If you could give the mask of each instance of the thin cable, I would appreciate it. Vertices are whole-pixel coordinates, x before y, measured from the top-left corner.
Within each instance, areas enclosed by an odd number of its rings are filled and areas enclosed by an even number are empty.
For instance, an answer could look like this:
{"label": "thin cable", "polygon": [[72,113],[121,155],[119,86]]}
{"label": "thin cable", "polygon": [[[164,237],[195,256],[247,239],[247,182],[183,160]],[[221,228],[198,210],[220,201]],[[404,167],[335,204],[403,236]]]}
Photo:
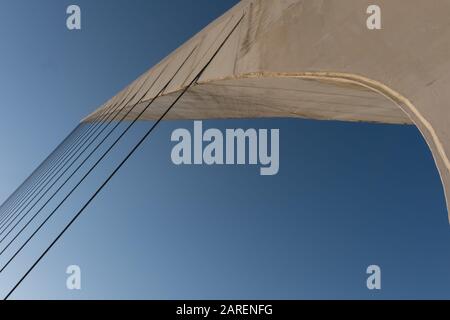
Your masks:
{"label": "thin cable", "polygon": [[[87,161],[98,149],[109,137],[126,117],[140,104],[142,100],[153,87],[159,79],[165,70],[167,66],[167,64],[160,73],[154,80],[150,87],[127,113],[124,114],[122,118],[118,120],[116,124],[109,132],[97,145],[83,161],[78,166],[72,173],[44,204],[32,217],[22,228],[16,235],[4,248],[0,253],[0,257],[15,240],[26,228],[42,210],[56,195],[75,174]],[[1,244],[14,229],[28,214],[30,210],[29,210],[4,237],[0,241]],[[4,270],[1,268],[0,273]],[[39,199],[35,204],[41,200]]]}
{"label": "thin cable", "polygon": [[[27,213],[31,211],[34,207],[59,180],[70,168],[84,153],[96,140],[103,132],[109,125],[109,123],[116,121],[116,117],[120,113],[115,113],[122,104],[125,103],[125,98],[128,98],[128,94],[117,106],[112,112],[107,111],[104,113],[108,115],[107,126],[103,128],[91,142],[88,146],[86,146],[83,150],[78,156],[64,171],[53,183],[45,192],[33,205],[27,212]],[[10,223],[6,222],[8,225],[0,234],[2,234],[17,218],[23,211],[39,194],[51,181],[64,167],[60,168],[52,177],[38,192],[26,205],[14,218]],[[137,94],[142,88],[147,83],[148,77],[147,78],[142,85],[129,100],[126,104],[130,102],[135,98]],[[66,163],[72,159],[76,154],[82,146],[80,146],[74,155],[68,159]],[[113,119],[109,119],[109,115],[113,115]],[[0,229],[4,227],[4,224]],[[25,217],[24,215],[21,220]],[[89,138],[86,142],[90,140]]]}
{"label": "thin cable", "polygon": [[[90,141],[87,147],[83,149],[82,153],[93,144],[98,137],[106,128],[110,123],[109,119],[103,119],[94,126],[95,130],[88,134],[87,133],[88,138],[83,140],[74,147],[76,149],[73,153],[73,147],[63,158],[63,160],[60,160],[58,165],[50,171],[50,174],[42,181],[41,181],[37,188],[38,190],[36,194],[36,187],[31,194],[29,194],[25,201],[20,204],[16,210],[9,213],[6,218],[2,220],[0,230],[4,227],[13,216],[17,216],[17,211],[24,212],[23,211],[40,193],[52,180],[57,174],[63,170],[66,165],[73,157],[77,155],[79,150],[87,143]],[[115,109],[112,113],[105,111],[103,115],[109,118],[110,114],[114,116],[114,112],[121,106],[122,101]],[[101,128],[101,123],[102,125],[106,122],[106,126],[91,140],[92,136]],[[55,173],[55,168],[59,167],[59,168]],[[61,168],[60,166],[61,162],[63,164]]]}
{"label": "thin cable", "polygon": [[173,76],[161,90],[147,105],[138,115],[133,121],[126,129],[103,154],[90,169],[82,178],[72,189],[53,211],[47,217],[39,226],[33,233],[22,245],[1,269],[0,272],[3,272],[5,269],[28,243],[46,223],[79,186],[108,154],[121,139],[136,122],[146,110],[150,107],[160,94],[164,92],[165,90],[181,69],[185,64],[196,48],[194,48],[186,59]]}
{"label": "thin cable", "polygon": [[[102,122],[94,123],[90,124],[88,130],[83,132],[81,135],[76,138],[75,142],[71,145],[55,160],[49,166],[44,173],[42,173],[35,183],[24,193],[25,195],[20,198],[12,207],[13,208],[9,208],[6,215],[10,215],[11,211],[17,210],[17,208],[23,204],[23,202],[28,200],[36,189],[36,186],[42,185],[43,179],[47,179],[49,174],[50,174],[66,159],[69,154],[71,154],[74,149],[78,147],[80,143],[81,143],[85,140],[86,136],[90,136],[92,130]],[[102,114],[101,113],[98,120],[102,120],[101,118]],[[3,223],[4,219],[0,222]]]}
{"label": "thin cable", "polygon": [[[40,187],[38,191],[21,209],[18,213],[11,214],[7,220],[0,228],[1,230],[0,235],[2,235],[17,218],[21,215],[28,205],[32,203],[39,195],[51,182],[56,175],[58,175],[65,167],[65,169],[49,187],[45,191],[33,205],[29,208],[27,212],[17,224],[12,228],[8,234],[12,231],[35,206],[56,184],[59,180],[79,159],[92,145],[103,132],[103,131],[107,129],[109,125],[116,117],[114,112],[110,114],[114,116],[114,119],[105,126],[103,128],[100,132],[98,132],[94,139],[88,138],[65,163],[62,167],[57,170],[45,184]],[[91,142],[78,154],[78,152],[84,145],[84,144],[89,141]],[[77,154],[79,155],[74,159],[72,161],[69,166],[66,167],[66,164]]]}
{"label": "thin cable", "polygon": [[75,141],[66,147],[60,154],[56,156],[56,159],[53,159],[51,163],[48,164],[47,168],[43,170],[40,174],[35,180],[15,201],[2,215],[3,216],[0,223],[3,223],[6,218],[13,212],[22,205],[24,201],[27,201],[32,193],[35,191],[36,187],[43,183],[41,181],[54,171],[54,168],[58,167],[64,158],[74,150],[72,149],[79,145],[80,141],[83,141],[84,137],[89,134],[89,133],[92,128],[92,124],[88,130],[76,137]]}
{"label": "thin cable", "polygon": [[[237,28],[245,15],[245,13],[239,20],[205,66],[201,70],[198,74],[183,90],[177,98],[156,122],[139,141],[122,161],[110,175],[84,205],[73,218],[52,242],[12,289],[5,298],[6,301],[10,296],[28,275],[49,251],[69,228],[93,200],[115,175],[141,145],[152,132],[165,117],[176,104],[192,85],[198,81],[204,72],[220,51],[224,45]],[[134,123],[140,118],[147,108],[145,108],[132,123]],[[157,98],[155,97],[152,102]]]}
{"label": "thin cable", "polygon": [[9,204],[19,191],[19,190],[23,188],[34,175],[39,172],[44,165],[61,147],[61,146],[65,144],[69,139],[81,126],[81,124],[77,125],[72,131],[46,158],[42,161],[38,167],[36,167],[34,171],[27,177],[25,181],[16,188],[2,204],[0,207],[0,212],[2,211],[4,206]]}
{"label": "thin cable", "polygon": [[45,172],[41,174],[39,178],[36,178],[36,181],[28,187],[26,191],[22,194],[10,208],[7,209],[3,215],[0,223],[3,224],[9,217],[20,209],[24,202],[28,201],[30,197],[31,197],[37,186],[42,185],[42,180],[44,177],[48,177],[48,173],[54,171],[55,163],[59,163],[66,153],[73,149],[73,145],[76,145],[76,141],[75,143],[57,157],[57,159],[53,161],[45,171]]}
{"label": "thin cable", "polygon": [[[26,195],[19,201],[23,201],[23,198],[29,197],[31,191],[35,192],[36,185],[42,184],[42,178],[48,178],[49,173],[54,172],[54,168],[56,168],[63,162],[64,162],[68,155],[72,153],[73,149],[78,147],[80,143],[82,143],[85,139],[87,135],[89,140],[94,133],[92,132],[94,129],[97,130],[97,127],[105,121],[105,117],[109,117],[109,110],[103,110],[91,123],[88,130],[84,132],[81,136],[78,136],[75,143],[59,157],[45,173],[41,175],[39,179],[32,188],[35,189],[30,189]],[[119,106],[125,101],[131,88],[127,88],[122,95],[124,95],[123,100],[119,103],[115,103]],[[17,204],[16,207],[14,210],[17,209]]]}
{"label": "thin cable", "polygon": [[1,224],[8,218],[11,213],[15,211],[28,196],[33,189],[39,184],[43,177],[47,176],[48,172],[51,171],[54,166],[72,147],[76,144],[80,137],[87,132],[84,132],[76,138],[75,141],[70,144],[66,145],[64,149],[51,160],[36,177],[33,182],[29,184],[25,190],[19,195],[16,198],[13,203],[10,204],[8,208],[5,209],[2,215]]}
{"label": "thin cable", "polygon": [[43,162],[37,167],[35,169],[27,178],[22,184],[17,187],[15,191],[10,194],[10,195],[3,203],[0,207],[0,217],[4,215],[2,212],[6,209],[7,211],[10,207],[24,191],[28,189],[28,185],[31,183],[32,179],[36,178],[46,166],[52,157],[56,156],[62,147],[63,146],[70,141],[70,140],[81,127],[81,123],[75,127],[69,135],[57,146]]}

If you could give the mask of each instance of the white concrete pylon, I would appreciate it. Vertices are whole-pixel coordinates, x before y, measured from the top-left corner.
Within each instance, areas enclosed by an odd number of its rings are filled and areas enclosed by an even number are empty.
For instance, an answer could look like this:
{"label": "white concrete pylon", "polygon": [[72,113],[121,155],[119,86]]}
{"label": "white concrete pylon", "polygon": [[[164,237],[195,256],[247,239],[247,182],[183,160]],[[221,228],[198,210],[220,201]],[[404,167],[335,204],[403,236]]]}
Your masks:
{"label": "white concrete pylon", "polygon": [[[430,2],[419,0],[244,0],[213,22],[148,72],[144,76],[156,77],[160,69],[167,65],[166,73],[146,95],[141,105],[154,97],[186,54],[196,46],[195,56],[142,117],[148,120],[158,118],[177,92],[183,89],[206,63],[239,19],[243,18],[237,29],[195,86],[189,90],[183,100],[167,115],[166,119],[216,119],[237,118],[292,117],[329,120],[356,121],[416,125],[426,140],[432,152],[444,185],[448,208],[450,208],[450,28],[449,20],[450,0],[436,0]],[[382,20],[381,29],[372,30],[367,27],[368,9],[373,3],[380,7]],[[113,108],[115,97],[82,121],[92,121],[101,109]],[[143,77],[141,77],[124,90],[140,86]],[[130,114],[131,118],[140,111],[139,107]],[[128,107],[137,102],[130,100]],[[149,89],[144,87],[142,93]]]}

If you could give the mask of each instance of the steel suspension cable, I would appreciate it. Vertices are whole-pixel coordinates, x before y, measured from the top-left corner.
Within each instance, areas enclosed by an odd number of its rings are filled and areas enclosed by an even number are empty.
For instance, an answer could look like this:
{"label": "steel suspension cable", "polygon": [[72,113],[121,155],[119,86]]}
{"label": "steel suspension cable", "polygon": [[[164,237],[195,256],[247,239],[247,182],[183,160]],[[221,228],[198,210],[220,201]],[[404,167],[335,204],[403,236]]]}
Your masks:
{"label": "steel suspension cable", "polygon": [[[62,157],[66,156],[72,152],[75,147],[79,145],[80,141],[83,141],[88,135],[88,137],[92,134],[92,130],[101,123],[103,123],[105,115],[106,116],[108,116],[109,110],[105,109],[94,119],[90,122],[89,129],[82,134],[82,136],[78,136],[77,138],[76,145],[72,145],[70,150],[68,150],[55,161],[56,165],[52,163],[53,167],[48,168],[47,171],[39,178],[42,179],[36,183],[41,183],[43,177],[46,177],[47,174],[53,170],[55,166],[60,164],[63,160],[64,161]],[[124,91],[123,95],[125,95],[123,99],[124,102],[127,95],[127,91]],[[25,195],[28,196],[31,190],[28,190],[28,194]],[[120,101],[119,106],[121,102]]]}
{"label": "steel suspension cable", "polygon": [[[74,148],[79,145],[80,141],[83,141],[84,138],[90,134],[92,129],[93,129],[93,124],[95,124],[97,120],[101,120],[100,119],[101,114],[97,119],[94,119],[94,121],[90,123],[88,130],[83,132],[80,136],[77,137],[74,143],[67,148],[63,154],[59,155],[59,157],[53,162],[51,164],[44,173],[42,173],[35,183],[33,187],[34,188],[42,182],[42,179],[48,176],[48,174],[52,172],[56,166],[60,164],[67,155],[68,154],[73,151]],[[21,200],[22,202],[24,198],[28,197],[33,189],[28,189],[25,194],[20,200],[20,201],[16,201],[15,206],[17,207],[13,207],[12,210],[16,210]],[[6,213],[9,215],[10,211]]]}
{"label": "steel suspension cable", "polygon": [[[104,124],[106,119],[102,119],[89,129],[94,129],[93,131],[89,131],[85,133],[83,138],[87,137],[87,139],[83,139],[79,141],[75,146],[66,152],[62,160],[59,160],[59,164],[53,167],[49,172],[50,172],[37,186],[32,193],[28,193],[27,197],[21,203],[14,211],[8,213],[6,217],[2,220],[0,224],[2,224],[1,229],[5,224],[5,219],[7,224],[11,217],[15,215],[16,212],[22,208],[22,212],[26,208],[53,179],[78,152],[89,140],[91,145],[99,135],[99,133],[92,141],[91,139],[94,134],[101,128],[100,124]],[[109,111],[105,110],[103,115],[109,117],[110,115]],[[117,108],[122,104],[117,104],[116,110]],[[24,202],[27,204],[23,207]],[[36,195],[37,188],[39,190]],[[111,114],[114,115],[114,110]],[[60,167],[61,163],[64,166]],[[106,122],[107,124],[110,122]],[[104,130],[100,131],[103,132]]]}
{"label": "steel suspension cable", "polygon": [[[33,264],[6,296],[5,300],[9,298],[11,295],[36,266],[49,251],[84,211],[87,207],[96,197],[100,192],[108,183],[123,166],[142,144],[176,104],[184,95],[191,86],[197,82],[213,60],[220,51],[227,41],[237,28],[245,15],[245,13],[233,28],[207,63],[188,85],[183,89],[181,93],[171,105],[166,110],[126,156],[102,184],[65,227],[51,243],[47,248]],[[119,138],[103,155],[89,172],[102,160],[126,132],[126,130]],[[157,97],[155,97],[137,117],[127,129],[131,127],[144,113]]]}
{"label": "steel suspension cable", "polygon": [[49,173],[51,173],[54,169],[62,160],[67,154],[73,150],[74,146],[78,145],[79,141],[85,137],[89,132],[85,130],[79,135],[78,135],[72,143],[67,145],[65,149],[53,159],[39,175],[31,185],[19,196],[17,198],[13,204],[9,206],[9,208],[1,215],[3,216],[0,222],[1,223],[10,215],[12,211],[17,210],[17,207],[21,205],[25,199],[30,196],[30,193],[41,183],[43,178],[47,177]]}
{"label": "steel suspension cable", "polygon": [[50,154],[47,158],[42,161],[39,166],[35,168],[33,172],[28,176],[26,180],[15,189],[2,204],[0,207],[0,217],[2,216],[2,212],[6,209],[10,207],[15,200],[19,197],[21,193],[28,188],[28,184],[30,184],[32,180],[36,178],[36,176],[40,174],[52,159],[53,157],[57,155],[61,148],[66,145],[75,134],[79,131],[82,126],[80,123],[72,131]]}
{"label": "steel suspension cable", "polygon": [[[42,210],[57,194],[77,172],[89,159],[108,138],[119,125],[128,115],[141,101],[145,97],[147,93],[153,86],[159,78],[159,77],[165,69],[165,67],[160,74],[154,81],[150,88],[135,104],[122,118],[116,121],[115,117],[121,114],[117,113],[113,120],[116,124],[108,133],[94,148],[89,154],[78,166],[53,194],[22,228],[10,242],[5,247],[0,253],[0,257],[12,243],[26,228]],[[10,230],[6,235],[1,238],[0,243],[2,243],[14,229],[28,214],[34,207],[44,196],[43,194],[26,213],[22,217]],[[78,159],[75,159],[72,163],[58,178],[59,180]],[[131,102],[138,92],[145,86],[146,82],[143,82],[142,86],[130,100]],[[55,185],[56,181],[51,185],[47,191],[51,189]],[[1,235],[8,227],[0,233]],[[78,158],[83,154],[82,152]]]}

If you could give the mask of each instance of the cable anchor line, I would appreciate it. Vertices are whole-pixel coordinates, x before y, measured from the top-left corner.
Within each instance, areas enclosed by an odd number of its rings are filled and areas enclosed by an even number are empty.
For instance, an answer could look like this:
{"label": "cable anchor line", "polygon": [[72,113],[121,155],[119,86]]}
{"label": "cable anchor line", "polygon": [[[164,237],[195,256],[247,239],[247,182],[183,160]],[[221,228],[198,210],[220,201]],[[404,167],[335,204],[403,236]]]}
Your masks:
{"label": "cable anchor line", "polygon": [[[5,297],[4,300],[8,299],[50,250],[83,212],[115,175],[138,149],[153,131],[191,87],[198,82],[204,72],[208,67],[240,24],[246,13],[244,13],[221,44],[207,63],[187,86],[182,91],[175,100],[165,111],[145,134],[131,150],[127,155],[113,171],[71,220],[46,249],[22,277]],[[129,126],[108,150],[103,155],[88,173],[89,174],[94,167],[99,163],[125,134],[144,113],[151,104],[156,100],[158,96],[156,96],[133,121]],[[166,84],[169,85],[173,78]]]}

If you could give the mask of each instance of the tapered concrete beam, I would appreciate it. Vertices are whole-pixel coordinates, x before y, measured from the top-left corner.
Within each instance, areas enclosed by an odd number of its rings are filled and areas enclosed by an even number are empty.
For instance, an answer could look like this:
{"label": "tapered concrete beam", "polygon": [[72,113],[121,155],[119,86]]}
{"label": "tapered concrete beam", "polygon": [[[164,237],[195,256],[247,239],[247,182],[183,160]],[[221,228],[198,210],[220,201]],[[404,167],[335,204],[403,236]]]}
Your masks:
{"label": "tapered concrete beam", "polygon": [[[128,117],[133,118],[140,109],[159,92],[190,52],[194,50],[193,56],[143,117],[148,120],[158,118],[176,93],[183,89],[207,62],[221,43],[240,20],[238,27],[198,82],[168,115],[166,119],[252,118],[269,117],[294,117],[329,120],[358,121],[416,125],[429,145],[444,185],[448,208],[450,196],[450,25],[449,21],[450,1],[393,0],[244,0],[211,24],[83,121],[94,121],[101,112],[118,109],[124,112],[137,103],[140,105]],[[366,25],[368,6],[377,4],[381,8],[382,30],[369,30]],[[161,74],[153,87],[149,85]]]}

